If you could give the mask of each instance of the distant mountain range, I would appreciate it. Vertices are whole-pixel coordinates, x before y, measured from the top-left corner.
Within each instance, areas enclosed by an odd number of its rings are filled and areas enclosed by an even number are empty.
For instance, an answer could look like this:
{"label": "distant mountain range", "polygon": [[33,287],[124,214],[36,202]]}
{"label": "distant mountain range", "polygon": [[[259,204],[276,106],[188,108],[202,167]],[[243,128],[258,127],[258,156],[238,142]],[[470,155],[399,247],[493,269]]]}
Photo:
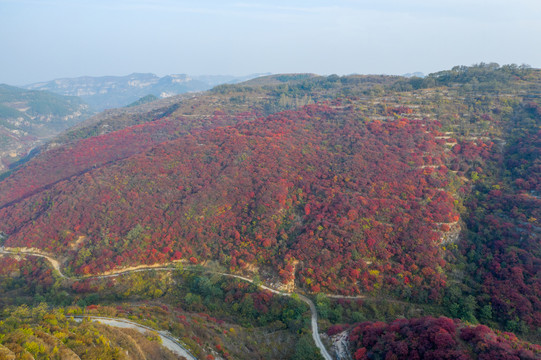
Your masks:
{"label": "distant mountain range", "polygon": [[412,73],[408,73],[401,75],[404,77],[410,78],[411,77],[415,77],[424,78],[425,76],[425,74],[421,72],[414,72]]}
{"label": "distant mountain range", "polygon": [[184,74],[169,75],[162,77],[149,73],[134,73],[126,76],[114,76],[92,77],[88,76],[73,78],[66,78],[31,84],[23,87],[30,90],[46,90],[63,96],[78,96],[95,110],[100,111],[105,109],[122,107],[132,103],[143,97],[150,95],[162,98],[189,92],[204,91],[223,83],[237,83],[258,77],[265,74],[255,74],[239,77],[223,75],[210,75],[192,76]]}

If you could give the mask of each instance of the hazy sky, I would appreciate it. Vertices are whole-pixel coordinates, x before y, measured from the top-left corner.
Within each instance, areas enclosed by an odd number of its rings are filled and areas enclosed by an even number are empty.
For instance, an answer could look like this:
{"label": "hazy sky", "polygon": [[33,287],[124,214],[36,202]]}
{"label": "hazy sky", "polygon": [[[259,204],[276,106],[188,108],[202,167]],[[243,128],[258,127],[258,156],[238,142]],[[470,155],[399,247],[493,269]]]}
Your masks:
{"label": "hazy sky", "polygon": [[320,74],[380,73],[397,74],[419,71],[426,73],[481,62],[529,64],[541,68],[541,0],[337,0],[333,1],[305,0],[242,1],[212,0],[187,1],[159,0],[0,0],[0,83],[20,85],[63,77],[113,75],[126,75],[133,72],[150,72],[162,75],[175,73],[243,75],[260,72],[284,73],[297,72],[312,72]]}

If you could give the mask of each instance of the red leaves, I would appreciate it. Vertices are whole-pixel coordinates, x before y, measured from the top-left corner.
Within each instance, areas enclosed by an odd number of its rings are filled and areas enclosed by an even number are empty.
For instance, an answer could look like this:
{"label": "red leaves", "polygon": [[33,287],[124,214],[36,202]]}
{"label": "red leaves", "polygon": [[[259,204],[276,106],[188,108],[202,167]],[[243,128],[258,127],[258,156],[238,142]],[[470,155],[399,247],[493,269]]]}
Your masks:
{"label": "red leaves", "polygon": [[[112,163],[60,182],[14,206],[0,209],[0,218],[5,219],[2,231],[10,234],[9,241],[46,248],[54,238],[58,245],[54,251],[67,249],[72,240],[61,234],[63,229],[76,229],[78,234],[85,235],[94,247],[84,261],[71,260],[79,267],[78,272],[106,271],[118,266],[186,259],[219,259],[230,268],[246,267],[258,262],[271,264],[286,283],[298,275],[311,280],[310,289],[314,291],[337,291],[357,293],[380,285],[388,288],[409,285],[399,280],[398,273],[415,280],[414,292],[435,290],[437,295],[442,283],[440,275],[431,270],[422,274],[412,268],[417,263],[423,268],[441,264],[437,241],[438,220],[444,222],[453,216],[453,198],[436,188],[445,186],[447,173],[442,145],[434,141],[431,123],[401,119],[395,121],[363,123],[349,110],[336,110],[323,106],[310,106],[298,111],[289,111],[235,126],[196,131],[169,142],[155,144],[176,128],[173,121],[143,125],[79,142],[72,149],[78,159],[77,165],[70,165],[70,149],[63,149],[56,154],[72,168],[61,176],[108,161]],[[297,275],[286,258],[305,262]],[[425,175],[420,167],[426,163],[439,168]],[[39,170],[30,166],[28,172],[19,175],[38,174]],[[376,269],[368,263],[373,261],[382,265]],[[434,149],[430,154],[423,154],[421,149]],[[119,155],[127,158],[118,162]]]}
{"label": "red leaves", "polygon": [[375,323],[366,322],[356,326],[350,333],[349,339],[353,347],[355,359],[385,358],[392,354],[400,358],[465,359],[471,359],[470,350],[480,359],[515,359],[522,355],[528,355],[532,359],[541,355],[541,347],[518,340],[514,334],[495,332],[483,325],[472,327],[464,325],[455,320],[443,317],[438,318],[426,317],[415,319],[401,319],[388,324],[379,322]]}
{"label": "red leaves", "polygon": [[[456,342],[452,335],[450,333],[443,329],[439,329],[435,335],[434,336],[434,343],[437,348],[444,348],[442,349],[449,348],[455,346]],[[454,331],[453,334],[454,336]]]}
{"label": "red leaves", "polygon": [[356,360],[361,360],[368,359],[367,355],[366,357],[367,349],[363,347],[361,348],[360,348],[355,351],[354,358]]}
{"label": "red leaves", "polygon": [[167,246],[162,249],[162,253],[167,254],[171,252],[172,251],[171,247]]}
{"label": "red leaves", "polygon": [[374,238],[370,237],[368,239],[367,237],[366,243],[368,247],[368,248],[372,249],[376,243],[376,240]]}

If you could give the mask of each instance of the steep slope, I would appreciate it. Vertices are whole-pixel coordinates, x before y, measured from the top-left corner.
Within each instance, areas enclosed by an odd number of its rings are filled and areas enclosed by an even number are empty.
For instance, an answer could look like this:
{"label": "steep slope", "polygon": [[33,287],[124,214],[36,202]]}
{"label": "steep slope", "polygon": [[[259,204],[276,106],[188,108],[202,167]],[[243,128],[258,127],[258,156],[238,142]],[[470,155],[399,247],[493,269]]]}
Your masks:
{"label": "steep slope", "polygon": [[[435,140],[437,124],[428,122],[404,120],[364,123],[361,114],[322,106],[313,106],[230,127],[197,132],[58,183],[0,209],[2,231],[9,235],[6,245],[36,247],[57,253],[68,251],[68,264],[77,272],[92,273],[139,262],[150,263],[182,258],[197,262],[206,259],[219,259],[231,268],[269,265],[286,282],[292,280],[299,260],[299,284],[315,291],[323,287],[333,291],[356,293],[378,287],[407,286],[413,280],[419,288],[439,289],[446,282],[438,272],[430,269],[444,265],[439,248],[439,230],[442,223],[452,223],[458,218],[453,209],[453,199],[443,188],[448,181],[443,141]],[[87,238],[83,252],[69,251],[79,235]],[[414,275],[409,279],[405,271]]]}
{"label": "steep slope", "polygon": [[50,138],[71,126],[87,118],[91,113],[86,105],[79,98],[62,96],[43,91],[30,91],[15,87],[0,84],[0,172],[12,163],[24,156],[33,148],[39,145],[46,139]]}
{"label": "steep slope", "polygon": [[479,314],[487,320],[491,320],[492,315],[505,325],[505,329],[511,331],[524,331],[529,328],[539,328],[541,324],[541,228],[539,221],[541,217],[541,127],[541,106],[534,102],[529,101],[519,105],[510,125],[509,145],[486,164],[493,167],[486,175],[476,180],[475,192],[468,197],[466,203],[468,212],[465,218],[468,230],[464,240],[462,253],[471,261],[469,270],[479,287],[479,292],[486,294],[482,301],[484,314]]}
{"label": "steep slope", "polygon": [[[121,130],[68,143],[61,146],[49,144],[50,149],[37,156],[6,178],[0,187],[0,206],[26,197],[30,194],[38,192],[62,180],[66,180],[72,176],[84,173],[102,165],[119,160],[149,149],[165,141],[187,135],[193,129],[231,125],[251,119],[254,115],[248,114],[243,114],[233,117],[217,113],[211,117],[191,119],[178,118],[172,119],[165,117],[161,119],[132,126]],[[158,116],[164,115],[160,112]]]}

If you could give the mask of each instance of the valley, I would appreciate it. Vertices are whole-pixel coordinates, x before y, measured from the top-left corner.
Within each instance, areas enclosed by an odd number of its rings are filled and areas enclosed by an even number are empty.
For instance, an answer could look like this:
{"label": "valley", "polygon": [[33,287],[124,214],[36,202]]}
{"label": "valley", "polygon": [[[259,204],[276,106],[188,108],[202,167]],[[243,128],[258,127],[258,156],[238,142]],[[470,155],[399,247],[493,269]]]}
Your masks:
{"label": "valley", "polygon": [[41,91],[29,91],[21,88],[0,84],[0,175],[18,162],[24,161],[25,156],[32,151],[36,152],[41,145],[62,131],[87,118],[93,113],[85,103],[78,98],[57,95]]}
{"label": "valley", "polygon": [[[0,254],[15,256],[28,256],[41,257],[46,259],[62,279],[74,281],[78,281],[84,279],[103,279],[121,276],[136,272],[159,271],[179,271],[174,266],[168,267],[139,267],[131,269],[121,269],[107,274],[86,276],[83,278],[75,278],[64,275],[61,271],[58,261],[47,255],[39,252],[33,249],[28,250],[24,249],[1,249]],[[255,284],[260,288],[266,291],[283,296],[290,296],[295,295],[301,300],[309,305],[311,313],[311,326],[312,336],[320,352],[324,359],[332,359],[323,344],[319,335],[317,317],[317,311],[313,302],[305,296],[294,293],[290,293],[273,289],[267,286],[260,284]],[[118,318],[107,318],[92,316],[77,316],[74,318],[80,320],[87,318],[93,321],[97,321],[117,327],[124,327],[124,322],[131,327],[139,328],[143,332],[150,329],[141,326],[132,322]],[[165,334],[161,334],[161,336],[173,341],[173,345],[168,346],[172,351],[175,346],[180,347],[180,355],[193,360],[193,356],[189,355],[181,344],[175,345],[176,341]],[[208,271],[209,273],[221,276],[236,278],[254,284],[254,280],[243,276],[212,271]],[[205,269],[198,268],[193,271],[199,271],[206,272]],[[189,267],[182,269],[185,271],[192,271]]]}

